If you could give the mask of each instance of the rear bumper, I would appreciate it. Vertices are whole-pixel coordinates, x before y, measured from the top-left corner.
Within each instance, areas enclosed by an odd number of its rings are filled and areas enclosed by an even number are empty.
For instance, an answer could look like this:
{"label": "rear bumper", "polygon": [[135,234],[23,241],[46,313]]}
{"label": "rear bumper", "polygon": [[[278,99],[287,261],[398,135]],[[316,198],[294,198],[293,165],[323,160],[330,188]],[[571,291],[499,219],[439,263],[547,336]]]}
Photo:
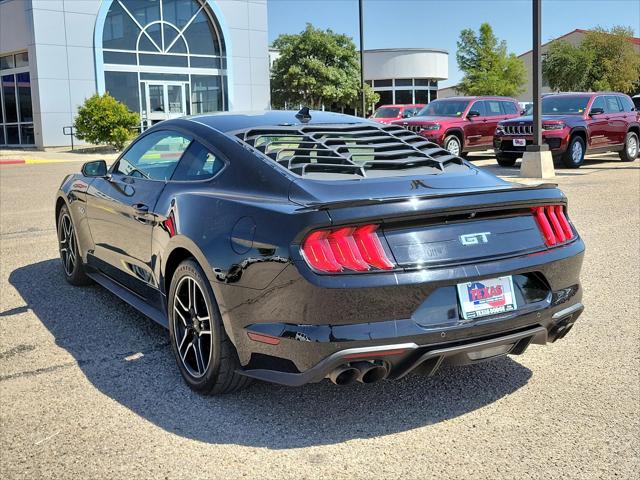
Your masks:
{"label": "rear bumper", "polygon": [[318,382],[325,378],[336,368],[354,361],[355,358],[362,358],[384,364],[390,373],[387,378],[394,379],[401,378],[412,372],[428,375],[433,375],[443,363],[459,365],[475,363],[508,354],[513,355],[522,355],[531,344],[543,345],[563,337],[572,327],[577,318],[583,310],[582,304],[578,302],[569,307],[559,310],[550,321],[544,325],[534,323],[528,327],[492,336],[483,337],[463,342],[459,342],[422,345],[412,342],[387,344],[363,347],[346,348],[331,354],[306,371],[299,373],[286,372],[264,369],[252,369],[239,371],[244,375],[257,379],[292,386],[299,386],[307,383]]}

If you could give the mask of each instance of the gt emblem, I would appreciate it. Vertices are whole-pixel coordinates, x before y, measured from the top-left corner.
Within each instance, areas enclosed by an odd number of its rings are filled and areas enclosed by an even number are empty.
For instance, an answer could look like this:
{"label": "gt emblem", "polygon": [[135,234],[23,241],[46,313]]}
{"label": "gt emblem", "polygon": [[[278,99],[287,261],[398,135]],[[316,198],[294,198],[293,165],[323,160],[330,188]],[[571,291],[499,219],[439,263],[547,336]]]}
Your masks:
{"label": "gt emblem", "polygon": [[476,245],[482,243],[488,243],[488,236],[492,233],[488,232],[477,233],[467,234],[459,236],[460,241],[463,245],[467,246],[472,245]]}

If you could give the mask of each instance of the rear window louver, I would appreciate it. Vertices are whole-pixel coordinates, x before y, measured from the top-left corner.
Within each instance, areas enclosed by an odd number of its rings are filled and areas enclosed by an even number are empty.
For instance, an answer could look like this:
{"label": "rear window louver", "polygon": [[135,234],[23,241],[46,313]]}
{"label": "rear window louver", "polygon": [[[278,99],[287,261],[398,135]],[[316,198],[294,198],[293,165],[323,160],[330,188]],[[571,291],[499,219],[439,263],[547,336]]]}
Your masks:
{"label": "rear window louver", "polygon": [[287,169],[301,176],[307,176],[339,178],[343,176],[371,177],[403,174],[407,169],[420,169],[420,174],[439,174],[450,168],[468,169],[463,160],[422,137],[399,126],[391,125],[348,124],[346,125],[313,125],[285,126],[250,129],[236,133],[237,137]]}

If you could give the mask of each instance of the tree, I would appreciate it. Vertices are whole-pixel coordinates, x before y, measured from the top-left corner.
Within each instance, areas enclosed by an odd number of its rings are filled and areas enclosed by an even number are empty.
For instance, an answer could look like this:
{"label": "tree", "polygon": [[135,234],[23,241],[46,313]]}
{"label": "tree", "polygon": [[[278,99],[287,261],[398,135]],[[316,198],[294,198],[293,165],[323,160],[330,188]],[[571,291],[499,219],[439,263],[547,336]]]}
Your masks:
{"label": "tree", "polygon": [[457,52],[456,56],[459,68],[464,74],[462,81],[458,84],[457,89],[466,95],[494,95],[515,96],[523,91],[526,72],[523,62],[512,53],[507,53],[506,41],[499,41],[495,36],[491,27],[487,22],[480,25],[479,36],[471,29],[462,30],[457,45]]}
{"label": "tree", "polygon": [[[280,57],[273,63],[271,83],[273,105],[283,107],[287,104],[300,104],[319,110],[322,106],[347,107],[356,108],[360,103],[360,76],[359,57],[351,37],[328,30],[315,29],[311,24],[307,24],[306,29],[299,34],[282,34],[274,41],[273,46],[280,51]],[[368,106],[376,103],[380,97],[372,91],[371,86],[365,84],[365,96]]]}
{"label": "tree", "polygon": [[634,36],[631,28],[617,26],[608,31],[600,27],[586,33],[581,43],[575,46],[563,40],[552,42],[542,63],[543,75],[551,88],[560,91],[601,91],[606,90],[633,93],[640,87],[640,53],[636,52],[628,37]]}
{"label": "tree", "polygon": [[108,92],[103,95],[96,94],[88,98],[78,110],[74,125],[75,136],[80,139],[95,144],[108,144],[119,150],[123,148],[126,142],[135,136],[134,128],[139,125],[140,121],[138,113],[130,112],[125,105],[114,98]]}

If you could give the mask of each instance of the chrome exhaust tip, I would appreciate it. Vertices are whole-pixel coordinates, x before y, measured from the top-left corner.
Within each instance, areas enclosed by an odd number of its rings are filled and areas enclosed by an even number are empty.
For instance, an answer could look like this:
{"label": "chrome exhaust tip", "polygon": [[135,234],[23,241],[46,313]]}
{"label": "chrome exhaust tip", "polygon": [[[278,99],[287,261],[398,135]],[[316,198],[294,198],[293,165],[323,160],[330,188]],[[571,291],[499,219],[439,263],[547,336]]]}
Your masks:
{"label": "chrome exhaust tip", "polygon": [[387,377],[388,371],[386,367],[382,365],[369,362],[360,362],[354,365],[359,371],[359,376],[356,378],[359,382],[367,384],[377,382]]}
{"label": "chrome exhaust tip", "polygon": [[330,373],[328,377],[334,384],[339,385],[348,385],[353,383],[357,380],[360,375],[360,371],[357,368],[345,365],[343,365],[336,368]]}

